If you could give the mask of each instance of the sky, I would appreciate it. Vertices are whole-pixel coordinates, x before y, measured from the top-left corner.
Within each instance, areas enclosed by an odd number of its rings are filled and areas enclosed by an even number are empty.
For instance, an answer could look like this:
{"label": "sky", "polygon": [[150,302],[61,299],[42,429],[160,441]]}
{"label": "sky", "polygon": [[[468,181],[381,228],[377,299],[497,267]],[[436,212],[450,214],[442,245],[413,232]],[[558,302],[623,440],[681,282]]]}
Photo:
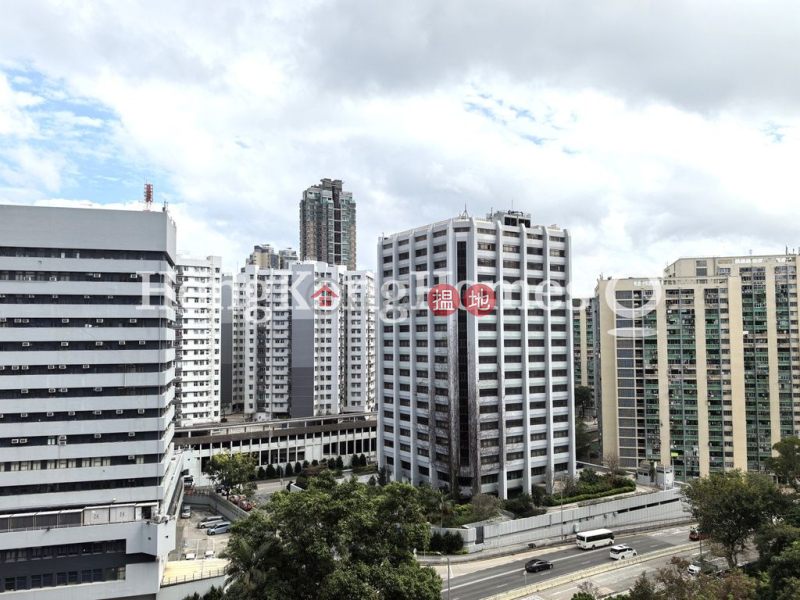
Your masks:
{"label": "sky", "polygon": [[596,0],[513,1],[431,0],[230,1],[184,0],[134,2],[5,0],[0,11],[0,203],[141,209],[143,182],[153,182],[158,206],[166,201],[178,225],[178,251],[190,256],[222,255],[225,269],[237,270],[257,242],[298,248],[298,204],[303,190],[323,177],[343,179],[358,204],[358,262],[360,268],[375,268],[378,237],[467,212],[482,217],[491,210],[512,208],[531,213],[534,223],[568,228],[573,238],[574,293],[591,294],[598,276],[655,276],[679,256],[774,253],[800,248],[798,185],[800,150],[800,6],[795,2]]}

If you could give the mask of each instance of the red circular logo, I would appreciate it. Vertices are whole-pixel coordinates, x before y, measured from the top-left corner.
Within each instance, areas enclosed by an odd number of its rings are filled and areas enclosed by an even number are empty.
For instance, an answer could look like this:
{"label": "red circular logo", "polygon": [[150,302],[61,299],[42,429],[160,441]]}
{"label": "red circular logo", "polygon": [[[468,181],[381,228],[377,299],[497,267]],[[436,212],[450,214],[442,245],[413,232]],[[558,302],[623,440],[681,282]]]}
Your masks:
{"label": "red circular logo", "polygon": [[496,305],[496,297],[491,287],[484,284],[476,284],[469,287],[466,292],[465,299],[465,307],[467,311],[477,317],[489,315]]}
{"label": "red circular logo", "polygon": [[448,316],[454,313],[458,309],[460,302],[457,290],[452,286],[448,284],[438,284],[429,291],[427,301],[429,309],[437,316]]}

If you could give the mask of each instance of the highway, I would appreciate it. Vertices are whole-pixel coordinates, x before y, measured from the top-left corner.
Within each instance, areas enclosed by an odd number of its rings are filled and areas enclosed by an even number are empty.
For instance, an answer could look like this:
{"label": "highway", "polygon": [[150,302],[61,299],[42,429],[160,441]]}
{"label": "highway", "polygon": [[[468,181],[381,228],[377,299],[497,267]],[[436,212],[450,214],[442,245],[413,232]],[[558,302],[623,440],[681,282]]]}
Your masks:
{"label": "highway", "polygon": [[[506,563],[497,565],[497,559],[489,561],[493,566],[482,568],[481,562],[469,563],[475,567],[472,572],[454,577],[450,581],[451,600],[478,600],[525,586],[524,564],[533,557],[551,561],[555,564],[554,569],[526,575],[528,584],[591,568],[611,561],[608,547],[585,551],[574,545],[557,549],[532,551],[508,557]],[[681,527],[626,536],[617,536],[616,543],[629,545],[635,549],[640,556],[670,547],[688,543],[689,527]],[[448,599],[446,566],[444,570],[436,569],[442,574],[443,584],[443,598]]]}

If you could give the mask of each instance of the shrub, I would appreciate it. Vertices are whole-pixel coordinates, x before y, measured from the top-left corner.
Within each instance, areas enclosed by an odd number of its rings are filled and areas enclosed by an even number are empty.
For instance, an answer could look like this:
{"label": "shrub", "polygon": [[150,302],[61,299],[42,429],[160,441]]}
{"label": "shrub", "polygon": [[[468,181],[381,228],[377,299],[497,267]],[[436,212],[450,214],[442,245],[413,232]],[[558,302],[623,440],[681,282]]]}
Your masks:
{"label": "shrub", "polygon": [[286,464],[285,472],[285,476],[289,477],[293,475],[294,471],[291,463]]}
{"label": "shrub", "polygon": [[363,467],[367,466],[367,460],[366,456],[363,453],[359,455],[359,465]]}
{"label": "shrub", "polygon": [[344,464],[341,456],[338,456],[335,463],[335,468],[340,471],[344,468]]}
{"label": "shrub", "polygon": [[531,489],[531,496],[534,506],[538,507],[542,506],[542,504],[547,495],[544,489],[537,485],[533,485]]}
{"label": "shrub", "polygon": [[[311,466],[313,466],[306,460],[305,459],[302,465],[303,468],[307,468]],[[316,467],[316,465],[317,461],[315,459],[314,463]]]}
{"label": "shrub", "polygon": [[257,477],[260,481],[266,478],[266,472],[263,466],[259,466],[258,470],[257,471]]}
{"label": "shrub", "polygon": [[297,475],[298,474],[302,471],[303,466],[300,462],[296,462],[294,466],[294,471]]}
{"label": "shrub", "polygon": [[354,469],[361,465],[360,464],[359,458],[357,454],[353,454],[350,458],[350,466],[353,470]]}
{"label": "shrub", "polygon": [[315,467],[319,465],[319,461],[317,459],[313,459],[311,465]]}
{"label": "shrub", "polygon": [[276,478],[277,474],[275,468],[272,464],[269,464],[266,469],[265,474],[267,479],[272,479]]}
{"label": "shrub", "polygon": [[504,501],[504,509],[514,513],[517,518],[525,518],[544,514],[547,510],[535,507],[533,503],[533,498],[528,494],[524,492],[515,498]]}

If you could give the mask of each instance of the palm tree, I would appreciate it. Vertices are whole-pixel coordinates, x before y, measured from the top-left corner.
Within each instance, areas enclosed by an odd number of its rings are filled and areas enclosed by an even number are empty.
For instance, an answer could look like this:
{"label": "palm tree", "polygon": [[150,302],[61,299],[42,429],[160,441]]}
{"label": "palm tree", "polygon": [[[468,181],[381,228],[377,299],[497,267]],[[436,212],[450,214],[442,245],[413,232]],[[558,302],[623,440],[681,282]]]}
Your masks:
{"label": "palm tree", "polygon": [[279,547],[275,539],[266,540],[254,548],[244,537],[232,537],[229,544],[220,557],[230,559],[226,571],[227,576],[226,587],[234,586],[240,590],[242,597],[254,597],[251,593],[263,588],[267,581],[265,559]]}

